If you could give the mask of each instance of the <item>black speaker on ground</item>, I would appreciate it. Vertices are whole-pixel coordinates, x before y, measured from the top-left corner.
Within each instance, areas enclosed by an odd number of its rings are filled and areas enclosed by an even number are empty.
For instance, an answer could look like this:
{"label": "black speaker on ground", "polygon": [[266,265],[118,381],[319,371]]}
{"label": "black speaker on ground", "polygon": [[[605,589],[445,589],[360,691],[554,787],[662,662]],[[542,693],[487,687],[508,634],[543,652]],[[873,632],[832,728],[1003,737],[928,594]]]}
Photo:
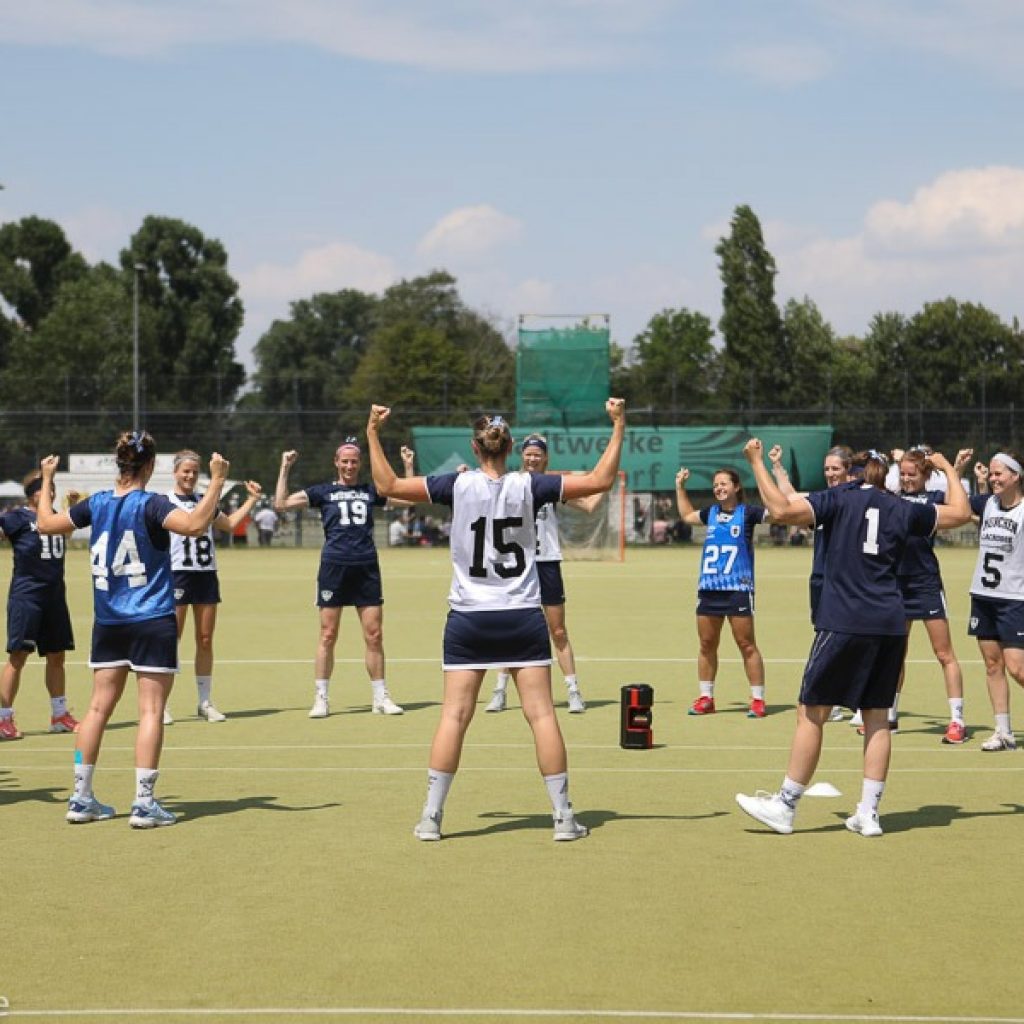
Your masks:
{"label": "black speaker on ground", "polygon": [[654,697],[653,688],[646,684],[628,684],[621,688],[620,745],[626,749],[650,749],[653,745],[652,722],[653,718],[652,706]]}

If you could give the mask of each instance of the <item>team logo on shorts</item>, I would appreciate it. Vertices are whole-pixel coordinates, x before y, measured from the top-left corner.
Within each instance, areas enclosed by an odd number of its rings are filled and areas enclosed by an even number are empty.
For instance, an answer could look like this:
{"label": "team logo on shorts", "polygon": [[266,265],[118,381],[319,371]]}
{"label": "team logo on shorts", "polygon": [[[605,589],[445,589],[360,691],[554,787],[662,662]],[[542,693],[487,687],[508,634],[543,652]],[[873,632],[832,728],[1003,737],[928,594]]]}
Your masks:
{"label": "team logo on shorts", "polygon": [[175,600],[179,600],[183,598],[185,591],[183,588],[174,588],[174,596]]}
{"label": "team logo on shorts", "polygon": [[979,619],[976,617],[971,617],[970,622],[970,627],[972,630],[977,628]]}
{"label": "team logo on shorts", "polygon": [[741,534],[741,529],[739,525],[734,524],[729,527],[730,536],[734,538],[739,538]]}
{"label": "team logo on shorts", "polygon": [[334,591],[330,590],[321,590],[320,595],[322,600],[330,600],[333,596]]}

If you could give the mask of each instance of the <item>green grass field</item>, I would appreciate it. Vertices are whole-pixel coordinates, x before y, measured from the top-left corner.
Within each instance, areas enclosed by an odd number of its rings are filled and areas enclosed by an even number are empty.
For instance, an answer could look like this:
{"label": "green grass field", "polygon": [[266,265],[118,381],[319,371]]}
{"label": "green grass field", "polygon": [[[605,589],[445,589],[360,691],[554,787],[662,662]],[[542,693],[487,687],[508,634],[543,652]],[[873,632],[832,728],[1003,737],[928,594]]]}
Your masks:
{"label": "green grass field", "polygon": [[[553,844],[548,799],[536,771],[528,729],[517,710],[476,718],[446,812],[444,842],[421,844],[410,835],[424,796],[427,749],[438,715],[440,644],[448,579],[445,551],[384,552],[385,634],[391,692],[408,709],[404,717],[372,717],[356,619],[343,616],[329,720],[311,721],[315,550],[231,550],[221,554],[224,597],[217,636],[216,702],[231,718],[220,726],[196,720],[190,638],[185,640],[158,792],[182,818],[175,828],[135,833],[125,819],[133,793],[134,696],[131,685],[104,742],[96,793],[121,811],[117,820],[70,828],[63,817],[71,777],[73,737],[45,734],[48,712],[38,660],[26,670],[16,711],[25,740],[0,746],[0,844],[4,893],[0,913],[0,989],[12,1018],[238,1021],[307,1019],[426,1020],[449,1015],[465,1021],[610,1019],[1023,1020],[1013,951],[1022,890],[1014,857],[1024,832],[1024,755],[979,752],[992,721],[976,647],[964,637],[972,550],[941,552],[957,645],[965,670],[971,741],[958,749],[939,743],[947,711],[941,677],[920,627],[912,640],[901,726],[882,814],[885,837],[867,842],[842,827],[860,792],[860,740],[847,724],[829,725],[819,776],[842,790],[840,799],[804,799],[793,836],[771,834],[738,812],[733,794],[777,787],[785,767],[803,658],[810,643],[806,593],[808,551],[759,549],[758,636],[768,667],[768,719],[746,719],[746,688],[731,639],[723,642],[717,716],[693,719],[684,712],[696,693],[694,606],[698,548],[629,552],[626,564],[567,564],[569,622],[589,711],[561,719],[569,746],[573,802],[592,835],[580,843]],[[68,578],[78,644],[68,675],[72,708],[84,713],[90,686],[86,665],[91,613],[86,554],[69,557]],[[638,680],[655,687],[655,750],[626,752],[618,746],[619,687]]]}

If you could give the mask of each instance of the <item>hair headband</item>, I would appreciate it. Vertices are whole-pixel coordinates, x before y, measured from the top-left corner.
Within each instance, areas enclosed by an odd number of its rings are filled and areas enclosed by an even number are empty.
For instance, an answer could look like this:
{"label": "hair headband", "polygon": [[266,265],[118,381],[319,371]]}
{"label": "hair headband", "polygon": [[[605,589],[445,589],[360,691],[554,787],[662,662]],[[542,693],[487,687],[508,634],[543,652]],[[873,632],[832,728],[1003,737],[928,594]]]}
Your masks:
{"label": "hair headband", "polygon": [[548,452],[548,446],[546,440],[542,437],[536,436],[534,437],[529,437],[522,442],[522,450],[524,451],[529,447],[534,447],[538,448],[544,452]]}
{"label": "hair headband", "polygon": [[346,449],[352,449],[357,453],[361,452],[356,436],[347,436],[337,450],[340,452]]}
{"label": "hair headband", "polygon": [[184,461],[194,461],[198,463],[201,461],[198,453],[191,451],[184,451],[175,455],[173,465],[174,469],[177,469]]}
{"label": "hair headband", "polygon": [[127,443],[135,449],[138,454],[143,454],[145,450],[144,433],[137,431],[133,431]]}
{"label": "hair headband", "polygon": [[992,460],[998,460],[1004,464],[1009,469],[1019,475],[1022,473],[1022,468],[1019,462],[1013,457],[1005,453],[998,453],[992,456]]}
{"label": "hair headband", "polygon": [[24,489],[26,497],[30,497],[41,490],[42,484],[42,476],[35,478],[25,485]]}
{"label": "hair headband", "polygon": [[886,455],[875,449],[869,449],[867,452],[870,458],[881,462],[886,468],[889,464],[889,461]]}

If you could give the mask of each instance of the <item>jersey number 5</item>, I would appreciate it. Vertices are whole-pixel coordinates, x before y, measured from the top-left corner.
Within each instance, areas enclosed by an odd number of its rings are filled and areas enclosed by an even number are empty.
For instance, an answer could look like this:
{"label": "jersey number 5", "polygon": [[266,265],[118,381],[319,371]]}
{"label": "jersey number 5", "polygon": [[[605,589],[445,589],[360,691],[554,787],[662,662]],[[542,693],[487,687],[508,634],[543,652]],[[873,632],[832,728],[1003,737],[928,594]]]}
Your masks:
{"label": "jersey number 5", "polygon": [[[494,571],[502,580],[517,577],[524,573],[526,566],[525,553],[521,545],[513,541],[507,541],[504,535],[507,529],[520,527],[524,524],[522,517],[509,517],[492,521],[492,542],[495,550],[501,554],[513,556],[513,562],[510,566],[499,562],[493,564]],[[471,524],[470,528],[474,535],[473,558],[468,574],[475,578],[485,578],[488,574],[484,561],[487,526],[487,517],[480,517]]]}
{"label": "jersey number 5", "polygon": [[91,568],[95,589],[103,591],[109,590],[109,577],[110,573],[117,577],[127,577],[130,589],[145,586],[147,582],[146,567],[140,558],[133,531],[127,530],[122,536],[108,570],[107,561],[107,554],[109,542],[109,532],[104,531],[90,547]]}
{"label": "jersey number 5", "polygon": [[996,552],[986,552],[983,559],[981,574],[981,581],[983,586],[989,589],[995,589],[999,587],[1002,581],[1002,574],[998,566],[1004,559],[1004,555]]}

